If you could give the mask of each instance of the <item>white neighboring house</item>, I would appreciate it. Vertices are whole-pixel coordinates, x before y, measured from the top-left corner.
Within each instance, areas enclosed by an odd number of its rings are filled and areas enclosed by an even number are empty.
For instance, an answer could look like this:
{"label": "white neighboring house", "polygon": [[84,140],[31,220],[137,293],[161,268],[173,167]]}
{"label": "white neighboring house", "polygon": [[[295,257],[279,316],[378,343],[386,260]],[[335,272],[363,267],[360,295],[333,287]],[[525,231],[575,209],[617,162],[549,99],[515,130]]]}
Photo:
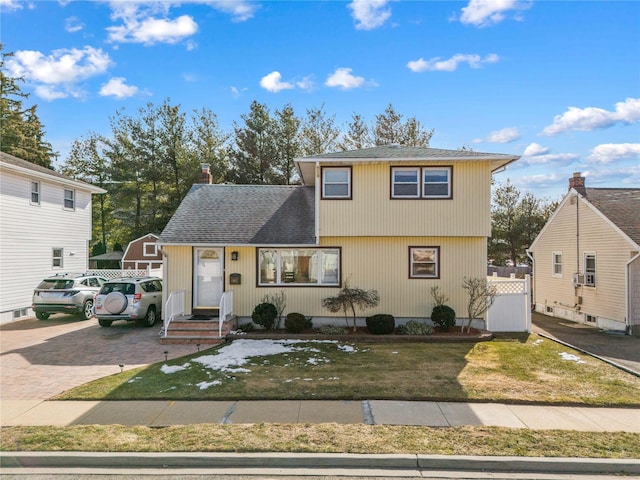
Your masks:
{"label": "white neighboring house", "polygon": [[84,182],[74,180],[57,172],[10,155],[0,151],[0,323],[33,315],[31,307],[33,290],[43,278],[58,273],[82,273],[88,270],[88,248],[91,237],[92,219],[92,194],[106,194],[106,190]]}
{"label": "white neighboring house", "polygon": [[569,191],[545,226],[528,249],[534,260],[533,292],[536,311],[558,318],[586,324],[603,329],[624,331],[636,335],[640,334],[640,188],[585,188],[585,178],[576,172],[569,182]]}

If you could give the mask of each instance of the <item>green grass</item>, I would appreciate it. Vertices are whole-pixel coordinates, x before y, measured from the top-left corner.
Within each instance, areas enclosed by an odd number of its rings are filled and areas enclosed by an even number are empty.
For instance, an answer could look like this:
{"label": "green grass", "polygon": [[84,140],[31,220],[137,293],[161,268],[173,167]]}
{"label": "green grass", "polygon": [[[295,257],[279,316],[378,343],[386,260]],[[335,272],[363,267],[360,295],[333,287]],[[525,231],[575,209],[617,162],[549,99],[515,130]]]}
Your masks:
{"label": "green grass", "polygon": [[[197,361],[203,357],[218,358],[230,347],[208,350],[186,357],[110,376],[65,392],[54,399],[95,399],[118,400],[166,399],[215,400],[324,399],[358,400],[363,399],[386,399],[460,401],[487,401],[592,405],[640,405],[640,379],[602,362],[535,335],[523,336],[476,343],[353,343],[354,351],[343,351],[339,347],[345,343],[298,343],[293,352],[253,357],[238,371],[222,371],[208,367]],[[579,356],[583,363],[562,360],[562,351]],[[165,373],[160,369],[164,366],[185,368],[174,373]],[[212,383],[208,388],[200,388],[200,382]]]}
{"label": "green grass", "polygon": [[288,424],[206,425],[202,424],[161,428],[112,426],[30,427],[11,427],[1,429],[0,448],[5,451],[168,452],[295,452],[318,453],[419,454],[551,457],[640,458],[640,434],[622,433],[523,430],[492,427],[453,427],[444,429],[423,427],[320,424]]}

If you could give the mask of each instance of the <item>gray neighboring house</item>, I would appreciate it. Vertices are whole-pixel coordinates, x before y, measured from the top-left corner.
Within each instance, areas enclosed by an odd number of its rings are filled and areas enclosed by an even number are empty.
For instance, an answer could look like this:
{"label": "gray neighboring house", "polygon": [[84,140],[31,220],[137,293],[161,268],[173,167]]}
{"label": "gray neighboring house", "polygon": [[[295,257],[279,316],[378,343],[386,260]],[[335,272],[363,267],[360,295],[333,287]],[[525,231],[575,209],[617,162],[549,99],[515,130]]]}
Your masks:
{"label": "gray neighboring house", "polygon": [[623,331],[640,335],[640,188],[585,188],[585,178],[576,172],[569,182],[569,191],[529,249],[534,259],[534,301],[536,311],[555,317],[595,326],[602,329]]}

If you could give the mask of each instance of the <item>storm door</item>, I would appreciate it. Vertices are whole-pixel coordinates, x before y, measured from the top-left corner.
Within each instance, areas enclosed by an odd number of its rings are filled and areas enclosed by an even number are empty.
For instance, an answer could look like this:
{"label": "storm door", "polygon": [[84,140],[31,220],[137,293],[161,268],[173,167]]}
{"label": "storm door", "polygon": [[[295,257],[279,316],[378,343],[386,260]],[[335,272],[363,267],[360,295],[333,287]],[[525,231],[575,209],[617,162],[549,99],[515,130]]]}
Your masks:
{"label": "storm door", "polygon": [[223,259],[224,257],[222,248],[196,248],[194,251],[194,309],[201,308],[218,308],[224,288],[223,277]]}

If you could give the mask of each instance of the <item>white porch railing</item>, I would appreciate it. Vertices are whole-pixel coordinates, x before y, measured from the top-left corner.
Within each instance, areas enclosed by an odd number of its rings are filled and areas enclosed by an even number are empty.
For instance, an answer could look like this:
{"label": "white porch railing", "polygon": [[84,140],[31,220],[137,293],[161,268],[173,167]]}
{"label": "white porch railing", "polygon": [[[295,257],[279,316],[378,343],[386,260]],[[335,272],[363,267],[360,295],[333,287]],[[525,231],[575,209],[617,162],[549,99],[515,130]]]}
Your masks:
{"label": "white porch railing", "polygon": [[90,275],[100,276],[110,280],[117,278],[129,277],[133,277],[156,276],[162,278],[163,274],[162,268],[154,269],[146,268],[148,269],[92,269],[87,272]]}
{"label": "white porch railing", "polygon": [[166,337],[167,335],[169,325],[175,316],[184,314],[185,308],[184,309],[185,301],[185,291],[171,292],[165,303],[163,327],[162,337]]}
{"label": "white porch railing", "polygon": [[222,327],[224,322],[230,319],[233,315],[233,291],[225,291],[222,295],[220,303],[219,316],[219,337],[222,337]]}

